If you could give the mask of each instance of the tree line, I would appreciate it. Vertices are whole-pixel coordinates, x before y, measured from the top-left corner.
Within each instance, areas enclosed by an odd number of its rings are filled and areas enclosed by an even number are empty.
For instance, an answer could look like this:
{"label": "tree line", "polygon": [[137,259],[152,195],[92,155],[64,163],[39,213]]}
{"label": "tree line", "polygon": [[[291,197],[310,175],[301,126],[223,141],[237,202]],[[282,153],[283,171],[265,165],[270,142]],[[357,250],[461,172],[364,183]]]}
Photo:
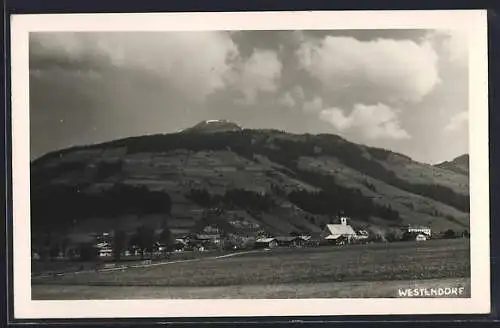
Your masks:
{"label": "tree line", "polygon": [[[160,234],[156,234],[154,228],[142,225],[141,224],[132,235],[128,235],[125,231],[119,228],[115,230],[110,242],[112,250],[112,255],[115,260],[120,260],[125,250],[138,250],[142,259],[148,254],[154,253],[156,245],[161,245],[164,247],[161,255],[165,256],[169,252],[173,251],[175,247],[175,239],[168,228],[163,229]],[[80,260],[85,261],[94,260],[98,258],[99,250],[93,242],[79,244],[77,248],[80,256]],[[58,244],[53,244],[50,248],[50,256],[53,257],[60,251],[64,252],[66,250]]]}
{"label": "tree line", "polygon": [[222,206],[228,208],[234,208],[234,207],[252,210],[256,210],[262,212],[267,212],[276,206],[276,204],[271,196],[267,194],[260,194],[251,190],[237,189],[232,189],[228,190],[222,195],[212,195],[205,189],[191,189],[186,197],[202,207],[215,207]]}
{"label": "tree line", "polygon": [[73,221],[93,217],[111,218],[127,214],[142,215],[161,213],[169,214],[171,210],[171,199],[168,193],[159,191],[150,191],[146,186],[136,186],[118,183],[111,188],[97,193],[89,193],[85,191],[84,186],[73,186],[53,185],[49,187],[33,190],[31,197],[32,221],[34,229],[64,229],[71,225]]}

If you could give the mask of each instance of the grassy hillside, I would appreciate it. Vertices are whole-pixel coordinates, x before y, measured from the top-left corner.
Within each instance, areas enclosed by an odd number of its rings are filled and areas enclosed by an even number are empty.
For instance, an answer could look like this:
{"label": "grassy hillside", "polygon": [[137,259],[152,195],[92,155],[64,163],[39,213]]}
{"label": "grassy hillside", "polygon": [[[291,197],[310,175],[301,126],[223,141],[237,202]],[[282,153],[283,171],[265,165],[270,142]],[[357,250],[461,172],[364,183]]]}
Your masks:
{"label": "grassy hillside", "polygon": [[336,215],[343,213],[352,217],[355,225],[385,229],[406,224],[429,224],[436,230],[441,231],[452,228],[458,232],[469,228],[469,188],[467,175],[443,167],[418,163],[403,155],[380,149],[355,144],[334,135],[295,135],[273,130],[222,130],[214,133],[183,133],[134,137],[101,144],[67,149],[48,154],[34,161],[31,168],[33,232],[57,229],[62,234],[124,227],[131,230],[145,222],[156,228],[167,226],[181,233],[190,231],[203,216],[203,208],[217,206],[224,209],[218,220],[253,222],[258,228],[284,234],[296,231],[317,232]]}
{"label": "grassy hillside", "polygon": [[469,156],[466,154],[461,156],[457,157],[451,161],[447,161],[440,163],[436,165],[435,166],[439,168],[446,169],[446,170],[461,174],[465,176],[468,176],[469,172]]}

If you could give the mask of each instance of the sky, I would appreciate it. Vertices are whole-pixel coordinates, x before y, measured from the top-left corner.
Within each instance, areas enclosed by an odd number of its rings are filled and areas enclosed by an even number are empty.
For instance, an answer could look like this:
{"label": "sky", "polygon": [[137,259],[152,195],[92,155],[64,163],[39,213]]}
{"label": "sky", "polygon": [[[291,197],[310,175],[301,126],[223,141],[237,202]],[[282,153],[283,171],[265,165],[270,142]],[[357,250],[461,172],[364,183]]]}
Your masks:
{"label": "sky", "polygon": [[409,156],[418,161],[432,164],[451,159],[468,152],[468,49],[466,36],[456,31],[434,30],[389,30],[265,31],[136,32],[38,32],[30,34],[30,142],[31,158],[35,159],[48,152],[72,146],[92,144],[125,137],[161,133],[173,133],[207,119],[228,119],[246,128],[277,128],[293,133],[333,133],[354,142],[392,150]]}

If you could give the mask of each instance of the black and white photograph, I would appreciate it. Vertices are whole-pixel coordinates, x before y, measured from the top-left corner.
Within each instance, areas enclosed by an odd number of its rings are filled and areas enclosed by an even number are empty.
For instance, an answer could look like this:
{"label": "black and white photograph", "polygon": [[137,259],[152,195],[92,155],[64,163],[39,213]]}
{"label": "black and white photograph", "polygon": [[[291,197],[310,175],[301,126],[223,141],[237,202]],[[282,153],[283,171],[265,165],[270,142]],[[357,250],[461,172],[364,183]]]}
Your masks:
{"label": "black and white photograph", "polygon": [[[260,13],[210,15],[201,21],[169,15],[77,16],[57,19],[59,15],[18,18],[19,40],[13,32],[13,50],[17,43],[20,55],[12,61],[22,78],[13,77],[13,115],[14,199],[14,218],[14,282],[27,316],[43,316],[44,306],[57,316],[55,305],[71,307],[70,315],[83,316],[117,304],[113,317],[157,311],[160,316],[230,315],[229,304],[238,315],[256,315],[273,311],[331,314],[489,311],[487,108],[485,13],[480,11],[420,13],[369,13],[331,13],[295,13],[281,19]],[[471,25],[460,24],[466,18]]]}

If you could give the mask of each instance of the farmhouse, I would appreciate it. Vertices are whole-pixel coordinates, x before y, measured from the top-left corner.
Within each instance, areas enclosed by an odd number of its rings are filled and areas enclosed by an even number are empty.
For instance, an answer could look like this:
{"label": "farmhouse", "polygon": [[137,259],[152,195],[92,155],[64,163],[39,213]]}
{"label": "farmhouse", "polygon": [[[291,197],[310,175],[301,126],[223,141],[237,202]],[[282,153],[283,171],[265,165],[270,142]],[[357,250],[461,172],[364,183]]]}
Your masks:
{"label": "farmhouse", "polygon": [[327,224],[327,225],[323,234],[325,240],[331,243],[339,244],[350,243],[353,239],[357,237],[355,230],[351,226],[347,224],[347,217],[340,217],[340,224]]}
{"label": "farmhouse", "polygon": [[220,245],[222,242],[222,236],[223,232],[221,228],[214,224],[210,224],[210,225],[205,226],[202,231],[201,231],[196,235],[196,239],[200,241],[205,241],[210,242],[216,245]]}
{"label": "farmhouse", "polygon": [[153,248],[153,254],[158,255],[163,253],[167,251],[167,245],[158,241],[154,243]]}
{"label": "farmhouse", "polygon": [[370,236],[369,232],[366,230],[357,230],[354,239],[355,242],[361,244],[365,244],[369,242]]}
{"label": "farmhouse", "polygon": [[415,227],[408,225],[407,227],[403,228],[405,232],[409,233],[422,234],[423,234],[429,237],[431,236],[432,232],[430,227],[421,226]]}
{"label": "farmhouse", "polygon": [[218,219],[215,214],[210,211],[210,213],[205,213],[205,218],[198,223],[197,226],[191,229],[191,233],[184,235],[185,244],[191,248],[198,248],[202,245],[204,249],[211,248],[220,248],[225,246],[228,242],[228,236],[231,231],[231,225],[228,223]]}
{"label": "farmhouse", "polygon": [[272,237],[267,237],[263,238],[260,238],[256,239],[255,244],[255,248],[274,248],[278,246],[278,242],[276,238]]}
{"label": "farmhouse", "polygon": [[428,238],[428,236],[424,234],[420,233],[422,234],[418,234],[415,238],[416,241],[426,241]]}
{"label": "farmhouse", "polygon": [[173,248],[175,252],[182,252],[185,248],[187,246],[187,242],[183,239],[180,238],[176,239],[175,239],[174,243]]}
{"label": "farmhouse", "polygon": [[360,239],[368,239],[369,235],[368,231],[364,230],[361,230],[357,231],[357,238]]}
{"label": "farmhouse", "polygon": [[113,255],[113,251],[111,245],[107,242],[101,242],[97,244],[96,243],[96,247],[98,252],[98,256],[101,257],[109,257]]}
{"label": "farmhouse", "polygon": [[411,227],[413,226],[408,225],[407,227],[403,227],[402,229],[403,233],[406,237],[406,239],[414,239],[418,241],[424,241],[430,239],[432,234],[431,228],[423,226]]}
{"label": "farmhouse", "polygon": [[308,239],[310,239],[310,237],[296,236],[284,236],[282,237],[276,237],[279,246],[294,247],[303,247]]}

